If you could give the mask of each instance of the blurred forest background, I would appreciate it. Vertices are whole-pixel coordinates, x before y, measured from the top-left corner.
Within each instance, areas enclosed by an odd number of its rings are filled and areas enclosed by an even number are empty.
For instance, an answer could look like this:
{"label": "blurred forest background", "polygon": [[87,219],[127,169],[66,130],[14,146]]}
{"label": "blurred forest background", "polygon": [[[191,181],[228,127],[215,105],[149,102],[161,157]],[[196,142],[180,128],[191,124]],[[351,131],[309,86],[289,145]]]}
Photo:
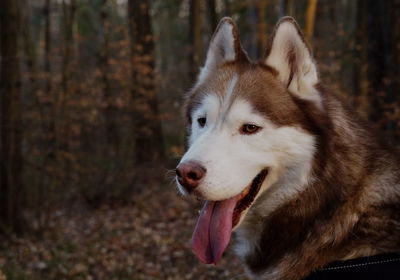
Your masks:
{"label": "blurred forest background", "polygon": [[181,107],[184,93],[190,88],[204,59],[210,37],[221,16],[231,16],[237,22],[244,46],[251,58],[256,59],[264,53],[268,39],[278,19],[286,15],[295,16],[314,50],[323,82],[338,92],[365,118],[395,143],[400,139],[400,0],[264,0],[168,0],[0,0],[0,134],[1,138],[0,171],[0,279],[245,279],[236,259],[229,253],[217,267],[202,266],[191,254],[189,240],[195,222],[197,202],[182,199],[177,195],[167,171],[173,169],[185,146],[185,130]]}

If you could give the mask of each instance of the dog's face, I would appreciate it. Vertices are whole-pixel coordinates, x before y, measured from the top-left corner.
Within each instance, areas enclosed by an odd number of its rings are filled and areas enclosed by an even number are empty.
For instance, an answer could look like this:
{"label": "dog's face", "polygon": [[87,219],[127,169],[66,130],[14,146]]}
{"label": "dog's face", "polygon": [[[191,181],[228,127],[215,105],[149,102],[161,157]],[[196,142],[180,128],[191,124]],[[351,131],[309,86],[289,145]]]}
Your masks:
{"label": "dog's face", "polygon": [[[181,160],[181,163],[190,162],[197,162],[206,169],[206,173],[197,187],[193,189],[195,194],[207,200],[223,200],[242,193],[259,173],[264,170],[269,171],[265,179],[264,189],[278,179],[282,169],[303,163],[306,157],[310,155],[309,147],[313,145],[313,138],[303,131],[298,121],[302,119],[302,114],[288,94],[286,94],[285,89],[276,76],[270,69],[257,65],[247,65],[248,69],[237,70],[235,66],[228,65],[216,71],[208,80],[201,82],[194,91],[194,95],[189,105],[190,111],[189,148]],[[182,186],[178,185],[182,193],[187,193],[186,189]]]}
{"label": "dog's face", "polygon": [[235,25],[230,19],[223,19],[213,37],[208,53],[206,63],[193,90],[189,93],[187,103],[187,114],[189,125],[189,149],[182,158],[177,168],[177,176],[178,188],[183,194],[192,193],[206,201],[193,236],[193,249],[202,261],[208,263],[217,262],[228,243],[232,229],[239,226],[247,212],[261,194],[284,177],[296,175],[300,183],[305,183],[308,177],[314,152],[314,138],[304,127],[307,118],[295,99],[312,100],[317,108],[322,109],[320,97],[314,87],[317,82],[317,73],[309,52],[295,23],[290,19],[283,20],[278,26],[268,54],[260,63],[250,63],[241,47]]}

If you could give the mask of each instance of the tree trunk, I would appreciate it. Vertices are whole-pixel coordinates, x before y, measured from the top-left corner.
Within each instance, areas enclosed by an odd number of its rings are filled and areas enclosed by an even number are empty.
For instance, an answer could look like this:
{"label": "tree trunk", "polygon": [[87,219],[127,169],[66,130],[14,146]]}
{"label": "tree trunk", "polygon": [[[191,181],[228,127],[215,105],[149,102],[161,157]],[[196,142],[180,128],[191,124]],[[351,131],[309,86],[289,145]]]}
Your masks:
{"label": "tree trunk", "polygon": [[354,34],[355,42],[353,49],[353,51],[350,55],[350,58],[353,63],[352,85],[352,90],[355,97],[355,104],[359,111],[367,116],[370,106],[368,96],[368,89],[366,83],[363,81],[367,81],[367,52],[366,48],[367,44],[367,32],[366,28],[367,12],[366,8],[367,6],[366,1],[362,0],[358,0],[356,4],[356,21]]}
{"label": "tree trunk", "polygon": [[33,41],[31,33],[30,18],[30,12],[28,9],[20,10],[20,20],[21,28],[20,26],[21,40],[21,44],[23,47],[23,51],[26,65],[29,72],[29,79],[30,85],[29,85],[32,96],[36,99],[37,83],[37,61],[36,46]]}
{"label": "tree trunk", "polygon": [[400,80],[399,75],[398,64],[400,59],[398,49],[399,51],[398,41],[400,37],[400,28],[399,11],[400,5],[399,0],[379,1],[368,0],[365,4],[366,14],[367,20],[365,28],[365,32],[367,37],[367,50],[366,48],[368,66],[367,71],[369,105],[369,119],[375,123],[381,130],[393,136],[398,136],[399,131],[400,113],[398,113],[399,95],[399,84]]}
{"label": "tree trunk", "polygon": [[106,134],[105,141],[106,139],[105,147],[107,155],[111,156],[115,156],[116,153],[118,153],[118,132],[115,125],[115,106],[113,106],[112,93],[111,83],[109,77],[108,72],[110,68],[109,66],[110,50],[109,44],[110,40],[109,36],[110,30],[109,11],[109,0],[102,0],[102,6],[100,12],[100,17],[102,40],[102,46],[100,50],[99,57],[99,63],[101,75],[101,79],[103,91],[104,103],[105,133]]}
{"label": "tree trunk", "polygon": [[62,29],[64,36],[62,55],[61,91],[58,99],[57,106],[57,111],[62,117],[63,113],[65,100],[67,96],[69,87],[68,86],[71,74],[71,61],[73,41],[73,27],[75,19],[76,5],[76,0],[71,0],[68,5],[64,0],[62,3],[63,16],[62,23]]}
{"label": "tree trunk", "polygon": [[51,80],[50,76],[51,70],[50,58],[51,46],[51,29],[50,31],[51,23],[50,13],[51,5],[51,0],[46,0],[43,12],[45,20],[44,45],[44,71],[46,75],[46,80],[45,91],[46,97],[49,97],[51,90]]}
{"label": "tree trunk", "polygon": [[45,162],[45,169],[47,170],[48,161],[51,161],[55,159],[56,139],[56,128],[54,106],[54,98],[55,97],[51,96],[52,92],[51,64],[51,50],[52,46],[51,41],[51,0],[46,0],[44,4],[43,10],[43,14],[45,22],[44,31],[44,67],[43,71],[45,75],[44,95],[45,95],[47,101],[43,105],[43,110],[45,117],[45,132],[48,136],[46,157]]}
{"label": "tree trunk", "polygon": [[232,4],[230,0],[223,0],[223,14],[228,15],[226,16],[231,16],[231,6]]}
{"label": "tree trunk", "polygon": [[305,35],[309,43],[311,40],[313,36],[314,28],[315,18],[317,7],[317,0],[308,0],[308,3],[306,15],[306,22]]}
{"label": "tree trunk", "polygon": [[394,139],[398,144],[400,140],[400,112],[399,108],[400,100],[400,44],[400,0],[391,0],[388,4],[389,22],[387,27],[387,31],[389,35],[390,53],[389,62],[390,60],[390,78],[389,80],[390,92],[386,100],[388,104],[387,124],[386,125],[387,129],[391,131],[391,133],[394,137]]}
{"label": "tree trunk", "polygon": [[55,105],[55,114],[54,112],[55,120],[54,126],[55,132],[55,142],[56,146],[55,151],[55,155],[58,167],[62,169],[63,181],[60,183],[65,187],[69,180],[71,164],[69,157],[69,138],[68,123],[66,111],[66,105],[68,96],[70,93],[70,85],[72,73],[72,63],[74,39],[74,27],[76,12],[76,0],[71,0],[67,2],[63,0],[62,5],[62,29],[63,35],[62,52],[61,75],[61,82],[59,92],[57,93]]}
{"label": "tree trunk", "polygon": [[212,32],[214,32],[217,26],[218,22],[216,8],[216,4],[215,0],[207,0],[207,5],[209,17],[210,25],[211,23],[211,28]]}
{"label": "tree trunk", "polygon": [[39,204],[37,205],[38,227],[39,231],[45,229],[48,225],[50,214],[49,210],[53,201],[53,191],[54,181],[52,169],[51,167],[58,165],[55,161],[56,151],[56,125],[54,107],[54,98],[52,95],[51,52],[52,45],[51,42],[51,0],[45,0],[42,12],[43,12],[44,22],[44,50],[43,59],[44,63],[43,67],[44,79],[44,88],[43,92],[46,100],[40,104],[44,123],[43,134],[46,136],[43,142],[44,150],[44,158],[40,184],[38,188],[39,192]]}
{"label": "tree trunk", "polygon": [[23,192],[22,169],[21,142],[22,135],[21,126],[20,95],[20,77],[18,51],[20,32],[20,14],[17,0],[2,0],[0,3],[0,11],[1,59],[0,85],[1,123],[1,141],[0,172],[1,179],[0,194],[0,229],[3,233],[18,232],[22,231],[22,198]]}
{"label": "tree trunk", "polygon": [[258,57],[261,57],[265,52],[267,45],[267,21],[266,23],[267,18],[266,14],[267,6],[267,1],[256,1],[257,11],[257,16],[258,20],[257,25],[257,47]]}
{"label": "tree trunk", "polygon": [[373,122],[377,122],[381,121],[381,117],[383,97],[387,94],[387,86],[383,83],[387,73],[387,64],[385,60],[387,51],[387,38],[384,30],[385,26],[384,17],[385,3],[381,1],[373,1],[367,0],[367,11],[368,15],[367,28],[366,30],[368,38],[367,50],[368,64],[369,97],[371,102],[371,109],[369,116]]}
{"label": "tree trunk", "polygon": [[151,21],[149,11],[149,0],[128,0],[128,10],[130,35],[132,50],[132,96],[134,107],[134,128],[135,158],[137,163],[158,163],[164,156],[164,149],[161,124],[155,85],[155,57],[154,38],[151,27]]}
{"label": "tree trunk", "polygon": [[192,81],[194,81],[199,71],[199,68],[201,64],[202,54],[203,49],[202,40],[202,11],[201,0],[190,0],[190,13],[189,17],[190,21],[189,23],[190,27],[190,40],[191,44],[189,62],[190,60],[190,77]]}
{"label": "tree trunk", "polygon": [[259,13],[258,8],[258,3],[262,1],[248,0],[241,5],[248,7],[244,10],[245,12],[244,16],[246,21],[247,25],[252,32],[249,32],[246,37],[247,37],[244,44],[244,48],[246,49],[248,56],[252,59],[257,59],[259,53],[258,34],[258,27],[259,22],[258,13]]}
{"label": "tree trunk", "polygon": [[284,0],[285,11],[286,15],[291,16],[295,16],[295,13],[294,0]]}

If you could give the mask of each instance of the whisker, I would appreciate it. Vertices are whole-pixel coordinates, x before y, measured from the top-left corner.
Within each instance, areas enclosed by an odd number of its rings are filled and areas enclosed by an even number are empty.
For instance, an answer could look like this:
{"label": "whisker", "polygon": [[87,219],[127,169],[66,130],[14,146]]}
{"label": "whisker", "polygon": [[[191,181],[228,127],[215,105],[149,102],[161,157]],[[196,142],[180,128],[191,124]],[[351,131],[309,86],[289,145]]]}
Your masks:
{"label": "whisker", "polygon": [[170,178],[174,179],[176,174],[176,173],[175,169],[171,169],[166,171],[164,176],[166,180],[167,179],[172,179]]}
{"label": "whisker", "polygon": [[175,178],[169,178],[169,181],[168,186],[172,186],[176,184],[176,182]]}

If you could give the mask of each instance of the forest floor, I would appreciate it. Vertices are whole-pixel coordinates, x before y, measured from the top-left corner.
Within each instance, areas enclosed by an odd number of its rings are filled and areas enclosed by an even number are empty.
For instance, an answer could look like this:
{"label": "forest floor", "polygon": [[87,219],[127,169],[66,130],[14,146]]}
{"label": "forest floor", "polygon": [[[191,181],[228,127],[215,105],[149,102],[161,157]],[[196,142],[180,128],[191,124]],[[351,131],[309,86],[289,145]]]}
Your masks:
{"label": "forest floor", "polygon": [[35,280],[76,279],[95,280],[100,279],[115,280],[131,279],[135,280],[168,279],[229,279],[242,280],[246,279],[241,265],[229,248],[217,266],[201,264],[190,250],[190,239],[200,207],[198,202],[182,199],[170,185],[157,188],[153,188],[135,196],[132,203],[128,205],[104,205],[97,209],[58,209],[52,213],[48,228],[40,238],[29,235],[0,243],[0,279]]}

